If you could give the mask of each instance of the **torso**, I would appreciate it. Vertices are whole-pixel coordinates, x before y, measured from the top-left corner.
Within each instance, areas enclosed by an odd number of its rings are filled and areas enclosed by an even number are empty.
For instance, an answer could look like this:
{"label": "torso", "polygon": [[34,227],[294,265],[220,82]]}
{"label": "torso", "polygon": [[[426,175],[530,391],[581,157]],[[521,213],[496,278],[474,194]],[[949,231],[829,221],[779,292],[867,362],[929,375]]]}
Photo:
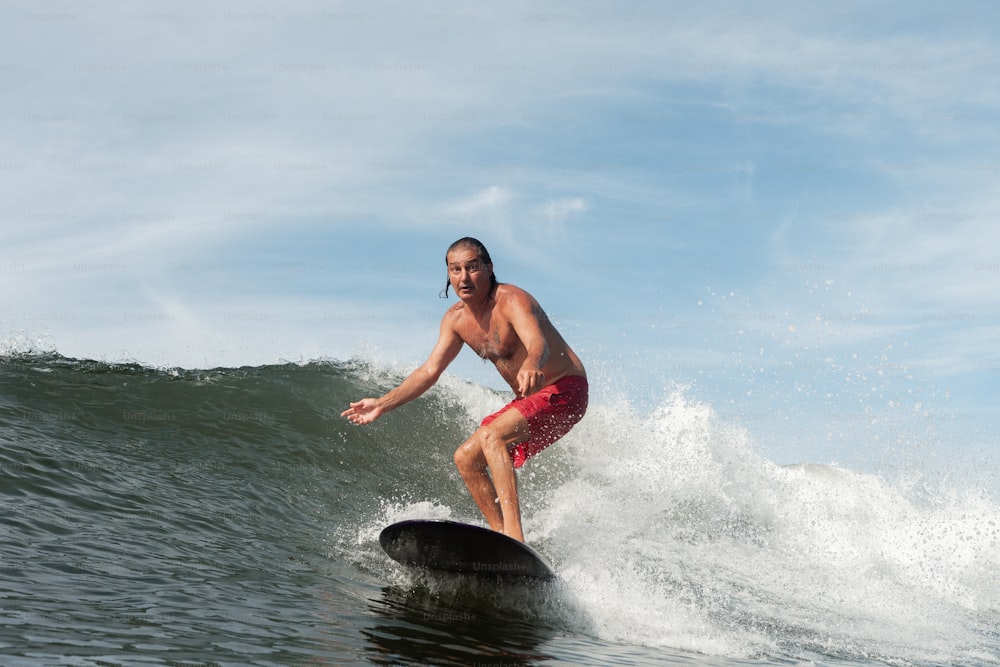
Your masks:
{"label": "torso", "polygon": [[517,383],[516,377],[527,356],[527,351],[505,310],[505,299],[509,299],[512,295],[527,296],[548,346],[548,356],[541,369],[545,376],[545,384],[551,384],[566,376],[573,375],[586,376],[582,363],[552,324],[537,302],[524,291],[512,285],[500,284],[486,309],[477,316],[465,303],[458,303],[448,311],[453,318],[454,329],[461,339],[482,358],[492,362],[506,382],[516,391]]}

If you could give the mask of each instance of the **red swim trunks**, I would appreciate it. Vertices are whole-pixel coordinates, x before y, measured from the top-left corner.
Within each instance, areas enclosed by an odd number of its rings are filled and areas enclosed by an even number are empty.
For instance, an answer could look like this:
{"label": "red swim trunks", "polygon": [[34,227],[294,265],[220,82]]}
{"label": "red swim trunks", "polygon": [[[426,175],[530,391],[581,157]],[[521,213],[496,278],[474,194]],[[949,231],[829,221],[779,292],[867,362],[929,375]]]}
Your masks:
{"label": "red swim trunks", "polygon": [[530,458],[540,452],[567,433],[585,414],[588,404],[588,383],[586,378],[581,376],[567,376],[526,397],[516,399],[497,412],[483,419],[482,425],[486,426],[503,413],[512,408],[517,409],[527,420],[530,431],[529,439],[515,445],[511,451],[514,468],[519,468]]}

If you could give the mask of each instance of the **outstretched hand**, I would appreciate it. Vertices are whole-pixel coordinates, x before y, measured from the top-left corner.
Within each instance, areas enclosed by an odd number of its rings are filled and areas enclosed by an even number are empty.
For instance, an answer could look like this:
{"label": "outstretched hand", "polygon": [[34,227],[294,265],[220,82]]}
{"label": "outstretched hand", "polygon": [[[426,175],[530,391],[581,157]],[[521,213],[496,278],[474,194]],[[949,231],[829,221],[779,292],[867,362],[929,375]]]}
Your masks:
{"label": "outstretched hand", "polygon": [[340,414],[356,425],[361,425],[368,424],[374,421],[383,414],[383,409],[378,403],[377,399],[371,398],[366,398],[359,401],[350,403],[350,408]]}

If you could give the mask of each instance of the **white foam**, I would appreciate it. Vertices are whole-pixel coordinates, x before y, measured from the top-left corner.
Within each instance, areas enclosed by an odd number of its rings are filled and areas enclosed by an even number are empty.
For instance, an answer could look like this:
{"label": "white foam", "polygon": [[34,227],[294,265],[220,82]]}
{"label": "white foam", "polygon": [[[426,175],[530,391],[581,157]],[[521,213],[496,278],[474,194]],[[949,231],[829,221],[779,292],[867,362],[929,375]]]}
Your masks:
{"label": "white foam", "polygon": [[678,389],[647,417],[634,413],[626,403],[594,406],[573,433],[574,445],[564,450],[574,474],[547,490],[548,499],[526,522],[546,553],[550,554],[587,626],[601,639],[738,657],[784,654],[864,652],[915,659],[951,657],[976,645],[977,636],[968,619],[980,609],[998,609],[998,507],[983,497],[955,493],[931,505],[917,503],[884,479],[831,466],[779,466],[758,456],[746,432],[719,422],[710,407],[692,400]]}
{"label": "white foam", "polygon": [[[641,415],[624,399],[593,399],[587,417],[565,438],[519,471],[527,540],[549,558],[562,579],[555,608],[566,624],[603,641],[691,651],[732,658],[792,657],[806,660],[825,655],[903,662],[974,662],[996,648],[987,637],[1000,607],[1000,508],[985,495],[913,474],[898,482],[829,465],[780,466],[760,456],[747,430],[722,421],[708,404],[692,400],[683,388],[669,390],[658,408]],[[452,509],[439,503],[399,501],[385,503],[378,516],[359,528],[357,545],[373,545],[382,526],[405,518],[452,518]],[[474,420],[500,407],[504,396],[446,376],[440,389]],[[404,585],[412,575],[402,570],[397,575]]]}

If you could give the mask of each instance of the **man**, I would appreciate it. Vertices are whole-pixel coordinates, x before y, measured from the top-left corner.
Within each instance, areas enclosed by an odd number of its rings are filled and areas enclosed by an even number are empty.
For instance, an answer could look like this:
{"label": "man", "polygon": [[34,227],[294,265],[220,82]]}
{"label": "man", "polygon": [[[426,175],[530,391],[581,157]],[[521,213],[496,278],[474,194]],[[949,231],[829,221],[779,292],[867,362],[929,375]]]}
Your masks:
{"label": "man", "polygon": [[368,424],[385,413],[420,396],[434,385],[447,366],[454,360],[465,343],[483,358],[492,362],[515,393],[515,399],[498,412],[485,418],[479,428],[455,452],[454,461],[471,495],[492,529],[519,540],[524,541],[516,483],[515,468],[566,434],[584,416],[588,401],[588,386],[584,366],[531,295],[516,286],[497,282],[489,254],[481,242],[469,236],[458,240],[447,249],[446,262],[449,278],[444,292],[451,286],[461,301],[445,311],[438,340],[428,359],[398,386],[380,398],[366,398],[353,403],[341,414],[355,424]]}

